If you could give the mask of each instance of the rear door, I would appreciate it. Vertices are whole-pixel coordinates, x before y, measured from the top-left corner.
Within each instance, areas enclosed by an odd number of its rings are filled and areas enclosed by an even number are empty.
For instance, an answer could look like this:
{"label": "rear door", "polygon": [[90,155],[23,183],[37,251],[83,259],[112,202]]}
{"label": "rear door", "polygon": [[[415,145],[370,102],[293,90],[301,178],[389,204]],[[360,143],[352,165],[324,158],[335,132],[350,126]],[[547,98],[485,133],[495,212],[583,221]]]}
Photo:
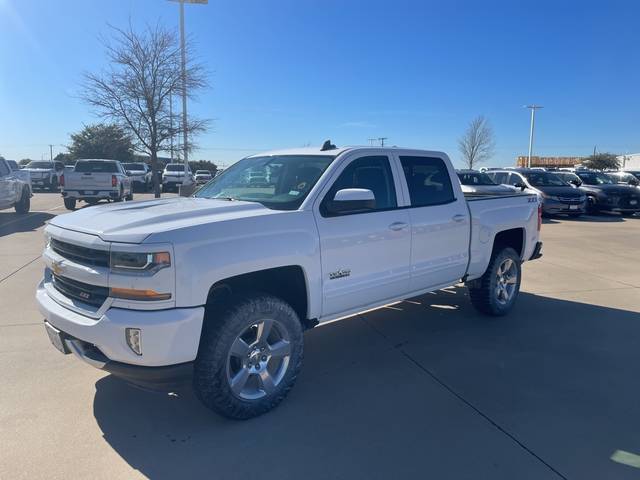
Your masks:
{"label": "rear door", "polygon": [[416,291],[456,282],[465,274],[467,266],[470,236],[470,220],[466,202],[458,182],[452,183],[455,172],[448,162],[437,156],[399,154],[398,159],[403,171],[403,187],[407,193],[412,238],[410,290]]}
{"label": "rear door", "polygon": [[[361,152],[358,156],[346,158],[321,193],[313,208],[320,236],[323,302],[322,316],[326,317],[354,310],[400,296],[408,292],[409,284],[410,240],[409,215],[406,209],[399,208],[401,197],[398,173],[389,156],[381,153],[371,153],[365,155]],[[335,215],[328,214],[323,206],[335,197],[337,191],[346,188],[358,188],[369,189],[374,193],[376,205],[374,210],[364,212]]]}

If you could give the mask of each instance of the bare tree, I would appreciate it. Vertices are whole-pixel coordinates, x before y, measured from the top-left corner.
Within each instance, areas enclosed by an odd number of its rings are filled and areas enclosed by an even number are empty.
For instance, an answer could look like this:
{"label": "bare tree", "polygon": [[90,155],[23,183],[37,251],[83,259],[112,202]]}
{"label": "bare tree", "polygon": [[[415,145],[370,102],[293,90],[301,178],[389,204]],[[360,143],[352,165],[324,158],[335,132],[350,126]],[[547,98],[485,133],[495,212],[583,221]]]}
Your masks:
{"label": "bare tree", "polygon": [[[177,113],[173,113],[169,103],[172,94],[179,96],[185,88],[190,98],[199,90],[207,86],[206,74],[203,66],[188,60],[185,78],[182,77],[180,48],[176,33],[159,25],[136,33],[131,25],[126,29],[112,28],[112,41],[104,41],[109,67],[98,74],[88,73],[84,75],[81,98],[96,110],[98,115],[118,124],[131,134],[137,151],[148,154],[151,158],[155,196],[160,197],[158,169],[158,152],[167,151],[172,138],[180,138],[184,130]],[[206,130],[209,121],[188,118],[186,129],[190,137]],[[190,43],[187,43],[187,59],[192,59]]]}
{"label": "bare tree", "polygon": [[474,169],[478,163],[484,162],[493,156],[495,145],[493,130],[487,119],[481,115],[472,120],[463,136],[458,141],[459,149],[462,154],[465,163],[469,169]]}

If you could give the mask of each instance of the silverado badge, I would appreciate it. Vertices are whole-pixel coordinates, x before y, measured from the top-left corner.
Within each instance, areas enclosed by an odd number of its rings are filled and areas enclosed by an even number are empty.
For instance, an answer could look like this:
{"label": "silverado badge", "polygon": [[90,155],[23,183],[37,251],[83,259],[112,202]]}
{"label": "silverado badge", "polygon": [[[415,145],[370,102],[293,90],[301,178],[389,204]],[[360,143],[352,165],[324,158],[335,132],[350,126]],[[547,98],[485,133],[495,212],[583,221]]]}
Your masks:
{"label": "silverado badge", "polygon": [[330,272],[329,275],[329,279],[331,280],[350,276],[351,272],[350,269],[341,269],[339,270],[334,272]]}

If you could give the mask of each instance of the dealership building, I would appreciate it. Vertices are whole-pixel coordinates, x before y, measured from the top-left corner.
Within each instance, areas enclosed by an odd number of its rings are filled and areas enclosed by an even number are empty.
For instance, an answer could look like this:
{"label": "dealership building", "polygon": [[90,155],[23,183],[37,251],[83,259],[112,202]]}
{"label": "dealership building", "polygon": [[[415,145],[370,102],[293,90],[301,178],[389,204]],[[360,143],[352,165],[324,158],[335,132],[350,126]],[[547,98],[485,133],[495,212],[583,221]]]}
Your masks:
{"label": "dealership building", "polygon": [[[582,163],[586,157],[577,156],[567,157],[558,157],[560,156],[549,157],[531,156],[531,167],[550,167],[561,168],[574,167]],[[516,165],[519,167],[527,167],[528,161],[528,156],[518,156],[516,160]]]}
{"label": "dealership building", "polygon": [[617,157],[620,162],[620,166],[622,169],[633,170],[640,170],[640,152],[635,154],[631,154],[623,155]]}

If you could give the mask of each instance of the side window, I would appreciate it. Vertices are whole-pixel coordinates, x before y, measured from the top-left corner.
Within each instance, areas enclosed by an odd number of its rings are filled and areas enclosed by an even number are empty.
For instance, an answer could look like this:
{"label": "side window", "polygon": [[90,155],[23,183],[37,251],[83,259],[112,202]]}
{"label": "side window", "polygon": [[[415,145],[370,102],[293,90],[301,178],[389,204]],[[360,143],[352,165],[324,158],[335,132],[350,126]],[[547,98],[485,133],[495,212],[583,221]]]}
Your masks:
{"label": "side window", "polygon": [[390,166],[389,160],[387,156],[366,156],[352,161],[343,171],[333,185],[323,200],[320,208],[323,215],[326,213],[325,205],[329,201],[333,200],[337,191],[349,188],[359,188],[371,190],[375,198],[375,210],[384,210],[397,207],[397,201],[392,172]]}
{"label": "side window", "polygon": [[496,172],[498,173],[493,173],[491,174],[495,182],[501,184],[506,184],[508,179],[508,174],[504,172]]}
{"label": "side window", "polygon": [[454,195],[449,173],[443,160],[438,158],[426,157],[400,156],[402,166],[410,193],[411,206],[416,207],[445,204],[455,201]]}
{"label": "side window", "polygon": [[506,182],[510,185],[515,185],[520,183],[524,183],[522,179],[518,174],[512,173],[509,176],[508,182]]}
{"label": "side window", "polygon": [[2,160],[0,160],[0,177],[4,176],[10,173],[10,171],[6,163]]}

